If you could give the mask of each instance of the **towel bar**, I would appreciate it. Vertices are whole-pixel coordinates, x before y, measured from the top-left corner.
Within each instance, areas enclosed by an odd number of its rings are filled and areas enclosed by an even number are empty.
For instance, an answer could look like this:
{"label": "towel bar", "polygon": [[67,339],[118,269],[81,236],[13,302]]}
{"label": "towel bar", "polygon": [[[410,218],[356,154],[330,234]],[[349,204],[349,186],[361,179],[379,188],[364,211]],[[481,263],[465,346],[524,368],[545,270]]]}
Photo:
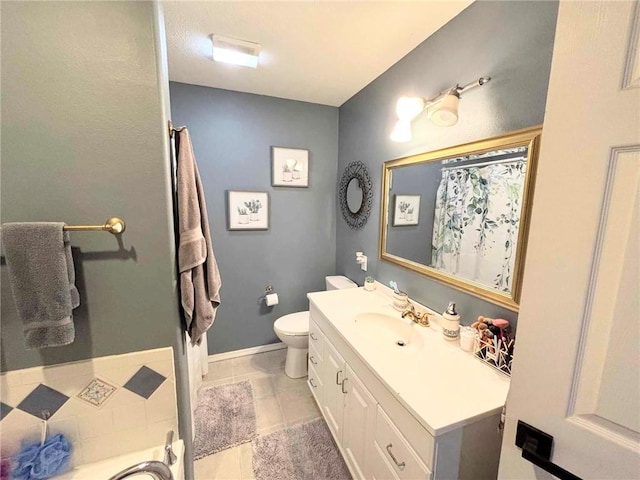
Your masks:
{"label": "towel bar", "polygon": [[170,119],[168,122],[168,129],[170,137],[173,138],[175,133],[176,132],[180,132],[186,128],[186,126],[174,127]]}
{"label": "towel bar", "polygon": [[104,225],[77,225],[73,226],[69,225],[65,225],[62,230],[69,231],[107,231],[115,235],[125,232],[126,225],[124,220],[118,217],[112,217],[107,220]]}

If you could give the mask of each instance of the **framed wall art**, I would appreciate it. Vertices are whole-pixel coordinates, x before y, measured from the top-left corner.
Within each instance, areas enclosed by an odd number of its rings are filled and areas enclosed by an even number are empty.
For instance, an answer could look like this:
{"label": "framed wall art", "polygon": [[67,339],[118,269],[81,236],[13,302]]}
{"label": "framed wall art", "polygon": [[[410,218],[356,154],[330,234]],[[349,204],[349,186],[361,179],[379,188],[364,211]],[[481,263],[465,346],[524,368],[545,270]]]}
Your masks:
{"label": "framed wall art", "polygon": [[268,230],[269,226],[269,197],[267,192],[239,191],[233,191],[229,190],[227,193],[227,220],[228,230]]}
{"label": "framed wall art", "polygon": [[418,225],[419,221],[420,195],[395,195],[395,205],[393,219],[393,226],[401,226]]}
{"label": "framed wall art", "polygon": [[272,155],[272,186],[285,187],[308,187],[309,183],[309,151],[305,149],[300,149],[280,147],[273,146],[271,150]]}

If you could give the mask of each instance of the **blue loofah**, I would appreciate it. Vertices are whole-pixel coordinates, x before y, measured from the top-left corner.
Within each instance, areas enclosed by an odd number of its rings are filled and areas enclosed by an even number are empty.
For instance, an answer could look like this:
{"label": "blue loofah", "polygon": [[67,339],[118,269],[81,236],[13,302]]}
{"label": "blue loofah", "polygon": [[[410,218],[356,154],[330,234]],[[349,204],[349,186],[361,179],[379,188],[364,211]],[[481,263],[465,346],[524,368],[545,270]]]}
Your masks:
{"label": "blue loofah", "polygon": [[14,460],[16,465],[12,473],[15,480],[43,480],[48,479],[62,472],[68,467],[71,457],[71,444],[61,433],[48,437],[43,444],[37,443],[36,444],[24,445],[20,452],[15,455]]}

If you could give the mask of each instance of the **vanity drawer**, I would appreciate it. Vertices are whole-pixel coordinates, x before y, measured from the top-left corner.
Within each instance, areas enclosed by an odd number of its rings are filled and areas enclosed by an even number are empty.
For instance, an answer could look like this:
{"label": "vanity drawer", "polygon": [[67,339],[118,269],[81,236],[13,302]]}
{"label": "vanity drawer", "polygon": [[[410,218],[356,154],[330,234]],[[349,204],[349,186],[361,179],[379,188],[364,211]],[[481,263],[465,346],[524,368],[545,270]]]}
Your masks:
{"label": "vanity drawer", "polygon": [[312,393],[318,405],[322,405],[322,400],[323,384],[321,379],[312,365],[309,365],[308,374],[308,378],[307,382]]}
{"label": "vanity drawer", "polygon": [[431,478],[431,472],[383,410],[378,406],[376,417],[375,436],[375,443],[374,447],[378,452],[383,454],[387,463],[400,480],[426,480]]}
{"label": "vanity drawer", "polygon": [[314,348],[316,353],[322,361],[324,350],[324,335],[318,326],[314,321],[310,319],[309,324],[309,346]]}
{"label": "vanity drawer", "polygon": [[309,364],[309,368],[313,367],[319,374],[321,371],[321,366],[323,362],[323,356],[318,352],[314,343],[310,342],[309,343],[308,356]]}

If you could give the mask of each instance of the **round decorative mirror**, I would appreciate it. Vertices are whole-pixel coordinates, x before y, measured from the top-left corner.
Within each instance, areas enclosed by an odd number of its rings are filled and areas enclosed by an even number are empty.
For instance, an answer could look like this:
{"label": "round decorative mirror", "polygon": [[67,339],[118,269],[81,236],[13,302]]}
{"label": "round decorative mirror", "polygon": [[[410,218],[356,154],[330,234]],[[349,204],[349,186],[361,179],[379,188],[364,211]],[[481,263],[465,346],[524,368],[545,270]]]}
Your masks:
{"label": "round decorative mirror", "polygon": [[362,228],[366,223],[370,212],[373,194],[372,189],[372,184],[366,167],[364,163],[360,161],[356,161],[348,164],[344,171],[339,185],[338,192],[340,205],[343,217],[348,225],[355,230]]}

